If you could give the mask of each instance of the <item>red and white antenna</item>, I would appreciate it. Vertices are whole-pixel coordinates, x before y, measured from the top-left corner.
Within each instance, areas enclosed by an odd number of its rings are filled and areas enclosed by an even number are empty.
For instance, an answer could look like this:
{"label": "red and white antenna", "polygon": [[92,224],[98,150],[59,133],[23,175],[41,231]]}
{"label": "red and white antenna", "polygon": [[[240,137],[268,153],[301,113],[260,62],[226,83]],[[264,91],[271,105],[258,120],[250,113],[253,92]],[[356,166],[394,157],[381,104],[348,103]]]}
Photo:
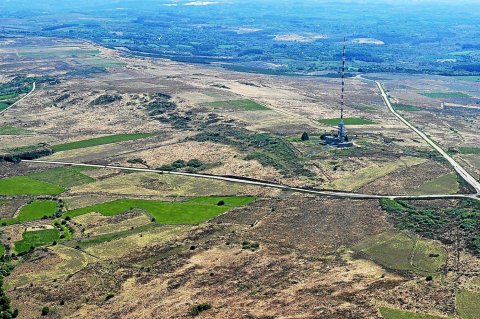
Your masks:
{"label": "red and white antenna", "polygon": [[342,79],[341,98],[341,119],[343,122],[344,116],[344,95],[345,77],[345,73],[346,53],[346,37],[344,37],[343,45],[342,62]]}

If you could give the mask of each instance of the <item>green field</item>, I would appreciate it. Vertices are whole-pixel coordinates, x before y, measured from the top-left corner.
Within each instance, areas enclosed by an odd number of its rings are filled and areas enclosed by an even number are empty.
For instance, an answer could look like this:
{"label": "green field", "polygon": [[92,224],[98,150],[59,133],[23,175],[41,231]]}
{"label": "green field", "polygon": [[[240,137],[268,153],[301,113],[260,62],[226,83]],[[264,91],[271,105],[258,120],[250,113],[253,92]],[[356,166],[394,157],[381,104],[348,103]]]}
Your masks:
{"label": "green field", "polygon": [[3,257],[5,253],[5,247],[1,241],[0,243],[0,257]]}
{"label": "green field", "polygon": [[[24,134],[29,132],[28,130],[11,126],[0,126],[0,135],[19,135]],[[1,110],[1,105],[0,108]]]}
{"label": "green field", "polygon": [[94,146],[114,143],[144,138],[153,136],[158,134],[156,133],[132,133],[130,134],[122,134],[112,135],[101,137],[89,139],[68,143],[62,144],[58,144],[51,147],[56,152],[76,149],[89,147]]}
{"label": "green field", "polygon": [[235,100],[219,101],[206,103],[203,105],[215,108],[221,108],[241,110],[252,111],[257,111],[268,110],[270,109],[252,100]]}
{"label": "green field", "polygon": [[456,79],[464,81],[476,82],[480,82],[480,76],[455,76]]}
{"label": "green field", "polygon": [[21,209],[17,218],[19,222],[35,220],[40,219],[45,216],[51,217],[55,212],[57,208],[57,202],[50,200],[36,200],[26,205]]}
{"label": "green field", "polygon": [[444,249],[434,242],[421,239],[415,236],[402,233],[386,232],[366,239],[354,246],[355,250],[362,252],[371,260],[389,269],[414,272],[423,275],[436,273],[441,266],[446,262],[447,255]]}
{"label": "green field", "polygon": [[126,63],[121,61],[117,61],[117,60],[99,57],[93,57],[89,58],[84,58],[76,60],[79,64],[92,66],[97,67],[102,67],[106,68],[113,67],[117,67],[126,65]]}
{"label": "green field", "polygon": [[434,179],[425,183],[421,185],[411,193],[414,195],[435,194],[456,194],[459,190],[459,184],[457,180],[457,177],[455,173],[449,173]]}
{"label": "green field", "polygon": [[480,312],[480,293],[471,292],[465,289],[457,291],[455,301],[458,313],[462,319],[478,319]]}
{"label": "green field", "polygon": [[36,180],[27,176],[17,176],[13,177],[0,179],[0,195],[51,195],[63,193],[64,189],[56,185]]}
{"label": "green field", "polygon": [[66,213],[65,216],[73,217],[93,212],[97,212],[107,216],[111,216],[119,214],[134,208],[138,208],[144,210],[154,217],[157,223],[164,224],[196,224],[212,218],[221,214],[227,211],[232,207],[246,204],[251,201],[251,197],[242,197],[230,201],[230,206],[217,206],[218,201],[205,198],[198,198],[199,203],[183,202],[170,202],[146,200],[126,199],[120,199],[73,210]]}
{"label": "green field", "polygon": [[23,222],[28,221],[38,220],[46,216],[50,217],[53,216],[57,208],[57,202],[49,200],[37,200],[28,204],[21,208],[19,213],[16,218],[5,219],[1,219],[0,223],[5,223],[10,224]]}
{"label": "green field", "polygon": [[420,94],[426,97],[433,98],[470,98],[471,96],[467,94],[460,92],[424,92]]}
{"label": "green field", "polygon": [[480,147],[460,147],[459,150],[461,154],[480,154]]}
{"label": "green field", "polygon": [[442,317],[425,314],[410,312],[402,310],[389,308],[381,307],[380,312],[383,318],[386,319],[445,319],[448,317]]}
{"label": "green field", "polygon": [[418,107],[413,105],[399,104],[394,104],[392,105],[395,110],[402,111],[406,111],[411,112],[420,111],[422,110]]}
{"label": "green field", "polygon": [[61,50],[44,48],[46,49],[38,50],[20,51],[19,54],[21,56],[33,58],[42,58],[57,57],[78,56],[82,56],[97,55],[101,52],[98,50],[88,50],[72,48],[73,49],[63,49]]}
{"label": "green field", "polygon": [[86,184],[95,181],[95,179],[81,173],[86,170],[90,170],[93,168],[79,167],[71,166],[73,167],[63,167],[55,168],[40,172],[33,173],[28,176],[36,180],[53,184],[57,185],[64,188],[68,188],[74,186]]}
{"label": "green field", "polygon": [[19,94],[15,92],[13,93],[9,93],[1,95],[0,96],[0,100],[11,99],[16,98],[20,95]]}
{"label": "green field", "polygon": [[[363,118],[345,118],[344,121],[345,125],[367,125],[378,124],[378,122],[371,120]],[[340,118],[332,118],[328,119],[320,119],[319,122],[323,124],[330,125],[338,125],[340,121]]]}
{"label": "green field", "polygon": [[45,229],[47,230],[27,231],[22,234],[23,239],[14,243],[16,252],[21,253],[29,251],[33,247],[37,247],[53,243],[53,241],[58,241],[60,238],[60,232],[56,229]]}

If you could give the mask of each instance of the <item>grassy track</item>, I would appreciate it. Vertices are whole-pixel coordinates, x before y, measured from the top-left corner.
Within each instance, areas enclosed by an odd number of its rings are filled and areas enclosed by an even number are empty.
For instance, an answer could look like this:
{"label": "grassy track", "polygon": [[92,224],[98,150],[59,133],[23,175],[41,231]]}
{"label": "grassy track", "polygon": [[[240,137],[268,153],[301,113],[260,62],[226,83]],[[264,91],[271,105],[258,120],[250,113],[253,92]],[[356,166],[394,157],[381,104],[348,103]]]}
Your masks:
{"label": "grassy track", "polygon": [[411,112],[420,111],[422,110],[418,107],[413,105],[399,104],[392,104],[393,108],[398,111],[406,111]]}
{"label": "grassy track", "polygon": [[219,199],[224,197],[211,198],[204,197],[196,199],[200,202],[169,202],[145,200],[127,199],[121,199],[99,204],[77,209],[67,212],[66,216],[73,217],[93,212],[98,212],[106,216],[111,216],[116,215],[134,208],[143,209],[155,218],[156,222],[162,224],[196,224],[217,216],[225,212],[234,206],[238,206],[246,204],[254,200],[250,197],[240,197],[236,199],[229,198],[229,206],[217,206]]}
{"label": "grassy track", "polygon": [[40,172],[30,174],[29,177],[39,181],[45,182],[57,185],[61,187],[68,188],[74,186],[86,184],[96,180],[81,173],[91,168],[79,167],[59,167]]}
{"label": "grassy track", "polygon": [[382,307],[380,309],[381,314],[384,319],[445,319],[448,317],[441,317],[425,314],[410,312],[397,309],[394,309]]}
{"label": "grassy track", "polygon": [[455,303],[456,301],[457,310],[459,314],[462,319],[478,319],[480,312],[480,293],[471,292],[466,290],[459,290],[456,294]]}
{"label": "grassy track", "polygon": [[15,250],[17,253],[21,253],[29,251],[33,247],[37,247],[45,245],[50,244],[54,241],[58,241],[60,237],[60,232],[56,229],[45,229],[47,230],[27,231],[22,234],[23,239],[19,241],[15,242]]}
{"label": "grassy track", "polygon": [[52,146],[52,149],[57,152],[76,149],[89,147],[126,141],[144,138],[152,136],[157,135],[157,133],[134,133],[130,134],[122,134],[112,135],[73,142],[63,144],[59,144]]}
{"label": "grassy track", "polygon": [[62,193],[64,189],[56,185],[36,180],[31,178],[27,176],[17,176],[13,177],[0,179],[0,195],[52,195]]}
{"label": "grassy track", "polygon": [[127,237],[132,235],[146,232],[160,226],[156,225],[152,223],[131,229],[103,235],[95,236],[92,238],[85,239],[66,243],[66,245],[71,246],[78,246],[83,249],[96,245],[118,239]]}
{"label": "grassy track", "polygon": [[256,197],[231,197],[227,196],[221,197],[211,196],[213,197],[199,197],[187,200],[186,203],[195,204],[199,204],[216,205],[221,201],[223,201],[225,206],[232,207],[234,207],[246,205],[254,201]]}
{"label": "grassy track", "polygon": [[470,95],[460,92],[422,92],[421,95],[432,98],[468,98],[471,96]]}
{"label": "grassy track", "polygon": [[[378,124],[378,122],[369,119],[361,118],[345,118],[344,121],[345,125],[367,125]],[[332,118],[328,119],[320,119],[319,122],[323,124],[330,125],[338,125],[340,121],[340,118]]]}
{"label": "grassy track", "polygon": [[480,148],[478,147],[460,147],[459,150],[461,154],[480,154]]}
{"label": "grassy track", "polygon": [[[0,126],[0,135],[19,135],[30,132],[28,130],[11,126]],[[0,104],[0,110],[2,109]]]}
{"label": "grassy track", "polygon": [[237,110],[255,111],[259,111],[268,110],[270,109],[252,100],[246,100],[237,100],[219,101],[206,103],[203,105],[216,108],[234,109]]}

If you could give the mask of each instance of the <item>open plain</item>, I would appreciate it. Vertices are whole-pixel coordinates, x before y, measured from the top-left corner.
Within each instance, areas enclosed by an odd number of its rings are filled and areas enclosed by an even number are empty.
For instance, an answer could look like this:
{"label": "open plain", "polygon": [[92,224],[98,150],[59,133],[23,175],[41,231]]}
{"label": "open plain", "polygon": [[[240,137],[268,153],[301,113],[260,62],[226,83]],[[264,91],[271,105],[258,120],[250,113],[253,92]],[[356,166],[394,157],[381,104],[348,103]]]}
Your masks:
{"label": "open plain", "polygon": [[[478,132],[480,128],[478,82],[443,77],[370,74],[347,78],[347,131],[356,147],[343,149],[322,144],[322,135],[336,131],[339,100],[339,79],[313,76],[294,77],[232,72],[213,65],[200,65],[139,57],[80,40],[31,38],[0,43],[1,87],[37,85],[30,95],[0,115],[0,207],[4,278],[3,289],[22,318],[38,318],[46,306],[48,318],[227,318],[474,318],[479,294],[480,207],[471,188],[439,154],[388,110],[373,80],[381,80],[397,110],[461,163],[477,180],[480,173]],[[249,179],[294,187],[384,196],[381,200],[323,197],[255,185],[160,173],[173,171]],[[414,200],[415,195],[449,195],[470,194],[473,199]],[[43,161],[95,164],[106,167],[90,168],[21,161],[34,158]],[[105,166],[156,169],[160,172],[130,172]],[[408,200],[388,199],[396,194],[413,196]],[[308,132],[309,140],[301,140],[302,132]],[[91,72],[100,65],[104,70]]]}

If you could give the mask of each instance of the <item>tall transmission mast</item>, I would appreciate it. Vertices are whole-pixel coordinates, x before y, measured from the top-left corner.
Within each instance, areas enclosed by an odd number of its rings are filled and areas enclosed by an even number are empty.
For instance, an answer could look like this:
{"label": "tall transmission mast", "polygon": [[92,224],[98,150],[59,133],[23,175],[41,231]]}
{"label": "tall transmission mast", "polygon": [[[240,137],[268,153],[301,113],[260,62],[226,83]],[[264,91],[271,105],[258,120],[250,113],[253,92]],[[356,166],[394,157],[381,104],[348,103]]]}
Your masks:
{"label": "tall transmission mast", "polygon": [[341,97],[341,120],[343,120],[344,116],[344,94],[345,78],[345,74],[346,54],[346,37],[344,37],[343,42],[342,61],[342,78]]}
{"label": "tall transmission mast", "polygon": [[342,62],[342,75],[341,96],[341,111],[340,122],[338,126],[338,139],[340,144],[344,143],[346,140],[346,131],[344,121],[344,98],[345,88],[344,90],[345,84],[345,75],[346,53],[346,37],[344,37],[343,41]]}
{"label": "tall transmission mast", "polygon": [[346,54],[346,36],[343,39],[342,65],[342,74],[341,79],[342,77],[341,92],[341,99],[340,110],[341,112],[340,117],[340,121],[338,125],[338,130],[336,135],[328,134],[324,136],[325,144],[341,148],[346,147],[350,147],[354,146],[353,143],[347,135],[346,131],[344,115],[344,109],[345,103],[344,99],[345,91],[345,76]]}

